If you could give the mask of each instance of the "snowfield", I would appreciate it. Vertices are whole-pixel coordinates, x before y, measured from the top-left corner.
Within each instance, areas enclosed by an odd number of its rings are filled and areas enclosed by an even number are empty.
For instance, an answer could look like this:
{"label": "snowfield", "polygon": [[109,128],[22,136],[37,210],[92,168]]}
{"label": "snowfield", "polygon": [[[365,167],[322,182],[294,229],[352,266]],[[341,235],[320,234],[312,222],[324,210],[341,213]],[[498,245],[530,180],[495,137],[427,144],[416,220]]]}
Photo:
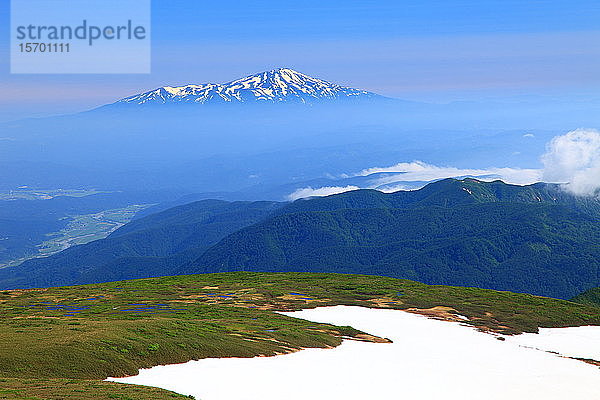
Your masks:
{"label": "snowfield", "polygon": [[307,349],[296,353],[273,357],[208,359],[141,370],[137,376],[109,380],[119,382],[155,386],[194,396],[199,400],[249,400],[342,399],[346,400],[383,399],[501,399],[588,400],[600,398],[600,369],[596,366],[560,356],[549,351],[582,358],[600,358],[600,327],[542,329],[540,335],[526,334],[499,340],[497,336],[482,333],[460,323],[441,321],[401,311],[342,306],[335,306],[283,314],[312,321],[352,326],[368,333],[392,339],[393,343],[375,343],[346,340],[339,347],[332,349]]}
{"label": "snowfield", "polygon": [[[554,352],[567,357],[589,359],[600,361],[600,327],[592,326],[583,326],[581,327],[555,328],[551,329],[547,328],[541,328],[539,334],[534,334],[528,333],[516,336],[507,337],[506,339],[515,344],[545,351]],[[600,398],[600,392],[597,397]]]}

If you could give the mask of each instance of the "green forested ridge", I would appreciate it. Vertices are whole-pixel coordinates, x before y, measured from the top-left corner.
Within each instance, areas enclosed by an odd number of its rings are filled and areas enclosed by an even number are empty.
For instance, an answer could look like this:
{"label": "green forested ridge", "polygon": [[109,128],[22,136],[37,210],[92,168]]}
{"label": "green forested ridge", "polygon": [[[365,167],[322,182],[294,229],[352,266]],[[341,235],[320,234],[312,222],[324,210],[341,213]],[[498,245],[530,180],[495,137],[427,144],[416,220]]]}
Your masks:
{"label": "green forested ridge", "polygon": [[589,305],[596,306],[600,307],[600,287],[596,287],[588,290],[574,297],[571,301],[583,304]]}
{"label": "green forested ridge", "polygon": [[519,203],[534,203],[561,204],[586,213],[594,215],[600,215],[600,200],[593,198],[574,196],[563,190],[558,185],[541,183],[526,186],[510,185],[500,181],[484,182],[469,178],[462,180],[446,179],[427,185],[420,190],[410,191],[400,191],[392,193],[384,193],[374,190],[363,190],[353,191],[331,196],[304,200],[299,200],[287,205],[277,213],[284,214],[307,211],[330,211],[342,209],[385,208],[413,208],[433,206],[452,207],[459,205],[498,202]]}
{"label": "green forested ridge", "polygon": [[358,273],[408,278],[427,283],[472,286],[531,293],[562,298],[569,298],[587,288],[598,284],[600,252],[600,226],[597,218],[559,205],[543,204],[483,203],[449,208],[433,207],[410,209],[373,209],[302,212],[277,216],[231,234],[210,249],[183,271],[188,272],[226,271],[237,270],[329,272]]}
{"label": "green forested ridge", "polygon": [[460,180],[448,179],[427,185],[422,190],[385,193],[372,190],[360,190],[327,197],[285,203],[204,201],[174,208],[136,220],[116,231],[108,239],[68,250],[55,256],[26,263],[19,268],[0,270],[0,287],[10,288],[107,281],[126,278],[188,273],[244,270],[281,271],[340,272],[381,275],[414,279],[428,283],[473,286],[568,298],[600,284],[598,240],[600,236],[600,203],[598,199],[573,196],[558,186],[540,183],[528,186],[507,185],[499,181],[486,183],[471,179]]}
{"label": "green forested ridge", "polygon": [[462,287],[430,286],[421,283],[384,277],[328,274],[236,272],[237,273],[178,276],[49,289],[0,291],[0,399],[108,399],[112,398],[151,399],[183,398],[169,392],[151,388],[119,385],[99,381],[107,377],[134,373],[140,368],[207,357],[271,355],[307,347],[335,346],[341,343],[341,336],[359,337],[360,332],[350,327],[342,327],[305,321],[277,314],[276,310],[293,310],[331,305],[354,305],[412,310],[427,313],[431,308],[443,306],[448,316],[459,314],[469,318],[461,321],[480,329],[506,333],[535,332],[541,327],[600,325],[600,308],[566,301],[529,295]]}

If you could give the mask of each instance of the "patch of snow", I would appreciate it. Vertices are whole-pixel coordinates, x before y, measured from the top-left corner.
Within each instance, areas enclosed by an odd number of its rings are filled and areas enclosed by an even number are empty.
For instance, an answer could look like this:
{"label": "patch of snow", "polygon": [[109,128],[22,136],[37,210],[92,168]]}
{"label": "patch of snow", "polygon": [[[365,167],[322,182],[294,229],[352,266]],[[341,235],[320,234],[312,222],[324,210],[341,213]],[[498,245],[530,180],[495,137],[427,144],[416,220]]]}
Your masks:
{"label": "patch of snow", "polygon": [[[394,343],[386,344],[345,340],[339,347],[332,349],[307,349],[295,353],[273,357],[208,359],[141,370],[139,375],[127,378],[109,379],[113,381],[161,387],[204,400],[271,400],[338,399],[357,400],[390,398],[466,400],[484,398],[490,400],[502,399],[589,400],[597,398],[600,391],[600,371],[594,366],[522,346],[510,340],[500,341],[494,336],[483,333],[462,324],[436,320],[397,310],[370,309],[358,307],[337,306],[286,313],[286,315],[318,322],[352,326],[368,333],[392,339]],[[600,326],[589,331],[590,339],[578,354],[594,354],[600,339]],[[570,337],[571,331],[564,331],[566,335],[560,342],[578,341],[580,334]]]}
{"label": "patch of snow", "polygon": [[600,362],[600,327],[592,326],[582,326],[580,327],[554,328],[540,328],[538,334],[527,333],[516,336],[506,337],[506,340],[517,345],[533,348],[544,351],[557,353],[567,357],[592,359]]}

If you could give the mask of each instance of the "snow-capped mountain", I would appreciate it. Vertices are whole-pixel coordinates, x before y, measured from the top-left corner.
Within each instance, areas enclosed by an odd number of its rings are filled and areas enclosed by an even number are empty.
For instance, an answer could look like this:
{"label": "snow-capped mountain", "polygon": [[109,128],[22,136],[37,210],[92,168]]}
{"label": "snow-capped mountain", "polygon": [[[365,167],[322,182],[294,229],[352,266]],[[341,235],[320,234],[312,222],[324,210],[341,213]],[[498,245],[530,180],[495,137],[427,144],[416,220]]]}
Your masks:
{"label": "snow-capped mountain", "polygon": [[311,103],[320,101],[343,100],[358,100],[383,97],[370,92],[342,86],[309,76],[288,68],[280,68],[246,77],[223,84],[193,84],[175,87],[166,86],[147,92],[122,99],[114,104],[133,104],[137,105],[156,104],[195,103],[199,104],[214,103],[278,102]]}

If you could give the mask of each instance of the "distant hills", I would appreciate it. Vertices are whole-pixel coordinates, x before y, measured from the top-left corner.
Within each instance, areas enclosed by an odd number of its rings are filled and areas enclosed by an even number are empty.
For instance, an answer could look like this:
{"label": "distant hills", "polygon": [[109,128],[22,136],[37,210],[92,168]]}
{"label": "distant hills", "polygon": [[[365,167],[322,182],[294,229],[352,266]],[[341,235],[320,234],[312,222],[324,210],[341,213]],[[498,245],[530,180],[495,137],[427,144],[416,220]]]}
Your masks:
{"label": "distant hills", "polygon": [[307,75],[288,68],[279,68],[244,77],[224,84],[209,83],[203,84],[193,84],[175,87],[165,86],[154,90],[124,98],[113,104],[113,106],[132,105],[198,104],[249,103],[253,102],[268,103],[281,103],[288,102],[308,104],[321,101],[336,101],[376,99],[384,99],[384,97],[366,91],[338,85],[316,78]]}
{"label": "distant hills", "polygon": [[471,179],[460,180],[448,179],[427,185],[424,189],[386,194],[371,190],[359,190],[338,195],[289,203],[200,201],[146,216],[124,226],[105,239],[69,249],[48,258],[29,261],[18,267],[0,270],[0,288],[50,286],[176,274],[243,270],[252,271],[286,271],[358,273],[415,279],[425,283],[480,287],[529,293],[567,299],[600,284],[600,247],[600,200],[572,196],[555,185],[541,184],[526,186],[508,185],[499,181],[486,183]]}

